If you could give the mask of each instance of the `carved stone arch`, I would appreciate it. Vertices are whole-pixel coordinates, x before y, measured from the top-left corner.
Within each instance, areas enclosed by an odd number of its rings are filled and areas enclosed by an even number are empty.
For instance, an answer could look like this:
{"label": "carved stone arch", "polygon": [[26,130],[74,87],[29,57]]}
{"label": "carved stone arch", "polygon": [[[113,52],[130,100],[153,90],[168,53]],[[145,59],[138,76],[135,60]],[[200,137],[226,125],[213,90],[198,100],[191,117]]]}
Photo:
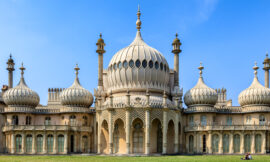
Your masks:
{"label": "carved stone arch", "polygon": [[112,128],[114,132],[115,124],[118,122],[122,122],[123,124],[123,128],[126,128],[126,125],[123,119],[119,118],[118,118],[114,120],[113,123]]}
{"label": "carved stone arch", "polygon": [[162,144],[163,138],[163,129],[161,120],[159,118],[155,118],[151,120],[151,124],[150,135],[151,138],[150,139],[151,146],[150,144],[150,152],[153,153],[162,153],[162,149],[163,143]]}
{"label": "carved stone arch", "polygon": [[172,120],[168,120],[167,127],[167,152],[168,154],[172,154],[174,153],[174,149],[175,133],[175,122],[171,119]]}
{"label": "carved stone arch", "polygon": [[143,127],[144,128],[145,128],[145,124],[144,120],[138,117],[137,118],[133,118],[131,122],[132,130],[134,125],[136,122],[141,122]]}

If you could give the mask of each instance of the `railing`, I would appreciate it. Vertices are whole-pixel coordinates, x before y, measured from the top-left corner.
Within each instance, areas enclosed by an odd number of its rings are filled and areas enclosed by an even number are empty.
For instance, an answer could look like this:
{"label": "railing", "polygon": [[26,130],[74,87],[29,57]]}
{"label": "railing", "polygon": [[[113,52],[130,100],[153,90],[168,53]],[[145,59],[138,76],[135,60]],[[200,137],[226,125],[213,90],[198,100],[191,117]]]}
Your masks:
{"label": "railing", "polygon": [[75,131],[90,132],[90,134],[93,130],[92,126],[78,126],[60,125],[6,125],[8,126],[3,126],[2,130],[3,132],[12,131],[35,131],[33,130],[42,131]]}
{"label": "railing", "polygon": [[232,130],[238,130],[242,131],[247,130],[270,130],[270,125],[208,125],[204,126],[200,125],[195,125],[197,126],[187,126],[184,128],[185,132],[202,131],[216,131],[223,130],[221,131]]}

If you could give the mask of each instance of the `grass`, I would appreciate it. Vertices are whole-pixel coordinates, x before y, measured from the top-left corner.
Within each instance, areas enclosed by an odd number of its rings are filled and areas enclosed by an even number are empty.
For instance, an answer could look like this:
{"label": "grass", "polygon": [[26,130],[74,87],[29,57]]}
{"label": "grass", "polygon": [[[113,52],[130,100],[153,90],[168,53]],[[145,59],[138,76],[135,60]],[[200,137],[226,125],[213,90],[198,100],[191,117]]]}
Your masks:
{"label": "grass", "polygon": [[[136,161],[143,162],[162,162],[166,161],[171,162],[195,162],[199,161],[212,162],[226,162],[243,161],[239,159],[244,156],[240,155],[220,155],[188,156],[161,156],[143,157],[145,156],[140,157],[136,157],[116,156],[99,156],[77,155],[55,156],[29,156],[17,155],[19,156],[11,155],[4,155],[0,156],[0,162],[8,161],[11,162],[34,162],[38,161],[43,162],[138,162]],[[270,161],[270,156],[268,155],[254,155],[252,161],[262,161],[267,162],[265,161]]]}

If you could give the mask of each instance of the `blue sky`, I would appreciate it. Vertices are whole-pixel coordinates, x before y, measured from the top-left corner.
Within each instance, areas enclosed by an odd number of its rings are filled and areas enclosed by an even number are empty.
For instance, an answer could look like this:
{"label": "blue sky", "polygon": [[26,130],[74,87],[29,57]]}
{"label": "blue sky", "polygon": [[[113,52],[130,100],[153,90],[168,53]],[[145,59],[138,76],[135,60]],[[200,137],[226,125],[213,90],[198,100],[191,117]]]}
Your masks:
{"label": "blue sky", "polygon": [[173,67],[173,57],[171,44],[174,38],[175,33],[178,32],[182,43],[182,52],[180,58],[180,83],[185,92],[196,84],[199,74],[197,68],[202,61],[205,68],[203,75],[205,81],[211,88],[227,88],[229,98],[233,99],[233,105],[238,105],[237,99],[240,92],[251,84],[253,77],[253,66],[255,61],[258,61],[260,82],[264,84],[264,73],[262,69],[262,63],[266,53],[270,48],[270,1],[266,0],[179,0],[153,1],[147,0],[143,1],[133,0],[98,0],[94,1],[82,0],[75,1],[71,0],[0,0],[0,84],[7,84],[6,62],[11,52],[13,54],[16,65],[16,70],[14,74],[14,85],[18,83],[20,77],[19,66],[23,60],[26,68],[25,79],[29,87],[36,91],[40,96],[42,105],[47,103],[47,90],[51,87],[68,88],[73,82],[75,75],[73,68],[77,62],[81,69],[79,75],[80,81],[83,86],[92,92],[97,85],[97,65],[96,42],[101,31],[103,34],[107,51],[104,56],[104,67],[106,68],[111,58],[117,51],[131,43],[136,33],[136,13],[138,4],[140,2],[142,26],[142,35],[146,43],[160,51],[166,58],[171,68]]}

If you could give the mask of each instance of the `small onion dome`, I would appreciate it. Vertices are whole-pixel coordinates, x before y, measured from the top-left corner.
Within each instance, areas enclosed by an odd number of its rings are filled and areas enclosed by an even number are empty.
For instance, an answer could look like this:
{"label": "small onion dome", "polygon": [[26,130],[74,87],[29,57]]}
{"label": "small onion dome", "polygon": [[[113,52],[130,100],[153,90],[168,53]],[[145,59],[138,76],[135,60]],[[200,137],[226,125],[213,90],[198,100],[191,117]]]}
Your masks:
{"label": "small onion dome", "polygon": [[216,104],[218,97],[218,96],[215,90],[209,87],[204,83],[202,75],[202,71],[204,67],[203,68],[201,64],[199,68],[198,68],[200,71],[200,76],[198,81],[196,85],[191,89],[187,91],[184,97],[184,101],[187,106],[202,105],[212,105],[212,106]]}
{"label": "small onion dome", "polygon": [[9,106],[19,106],[36,107],[39,103],[40,99],[37,93],[29,88],[26,84],[23,76],[25,68],[23,67],[23,63],[21,69],[20,67],[21,73],[21,78],[19,83],[16,87],[9,89],[4,93],[3,97],[5,104],[7,104]]}
{"label": "small onion dome", "polygon": [[89,107],[92,105],[93,101],[93,97],[91,93],[87,90],[81,86],[78,77],[78,71],[80,70],[77,64],[75,68],[74,68],[76,72],[76,77],[72,86],[62,91],[61,96],[61,104],[67,106],[84,107],[88,108]]}
{"label": "small onion dome", "polygon": [[253,66],[254,72],[254,78],[252,84],[246,89],[239,94],[238,99],[239,103],[241,106],[252,105],[270,105],[270,89],[265,87],[259,83],[257,76],[257,72],[258,68],[256,64],[256,62],[254,68]]}

